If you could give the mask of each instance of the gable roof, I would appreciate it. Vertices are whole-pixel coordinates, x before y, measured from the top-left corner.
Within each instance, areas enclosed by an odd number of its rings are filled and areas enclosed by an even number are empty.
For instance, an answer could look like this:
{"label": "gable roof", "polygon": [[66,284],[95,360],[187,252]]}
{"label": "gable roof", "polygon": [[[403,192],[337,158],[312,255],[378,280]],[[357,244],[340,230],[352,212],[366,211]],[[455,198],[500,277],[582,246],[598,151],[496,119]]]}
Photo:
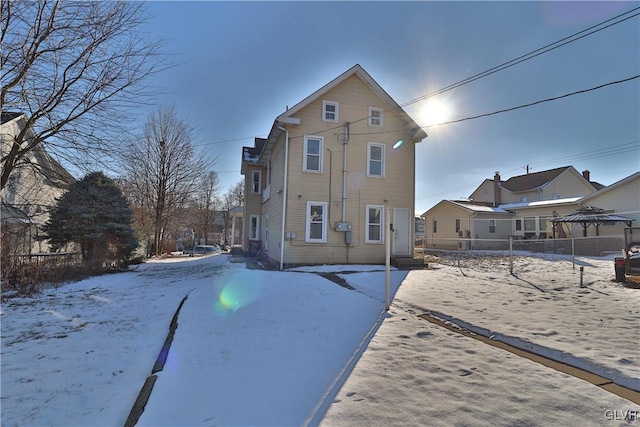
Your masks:
{"label": "gable roof", "polygon": [[[29,167],[44,178],[44,182],[57,188],[66,189],[70,183],[75,182],[75,178],[56,160],[48,153],[41,142],[28,151],[28,155],[33,157],[26,162],[17,166],[16,169]],[[25,113],[13,112],[3,112],[1,114],[1,124],[4,125],[14,120],[23,117],[26,119]],[[17,123],[18,129],[22,129],[26,126],[24,120]],[[27,139],[35,137],[32,129],[28,129]]]}
{"label": "gable roof", "polygon": [[425,216],[430,212],[435,209],[439,206],[444,204],[448,204],[465,210],[471,213],[485,213],[502,214],[506,214],[510,215],[512,213],[505,210],[500,207],[494,207],[487,204],[462,200],[442,200],[433,207],[421,215],[421,218]]}
{"label": "gable roof", "polygon": [[615,189],[619,187],[632,181],[640,178],[640,171],[639,171],[614,183],[599,190],[595,192],[580,199],[580,204],[591,199],[591,198],[599,196]]}
{"label": "gable roof", "polygon": [[10,112],[2,111],[0,117],[0,124],[4,124],[17,118],[23,115],[23,113],[15,112]]}
{"label": "gable roof", "polygon": [[339,85],[347,79],[354,75],[358,77],[383,101],[394,111],[400,115],[408,124],[407,129],[416,130],[412,138],[413,142],[417,142],[427,137],[426,133],[388,94],[358,63],[343,73],[277,117],[276,121],[281,122],[286,119],[290,118],[302,109],[318,99],[323,95]]}
{"label": "gable roof", "polygon": [[281,127],[288,124],[299,123],[299,119],[294,117],[295,114],[328,92],[342,83],[350,77],[355,75],[366,85],[392,110],[401,117],[407,123],[406,130],[409,134],[410,142],[417,143],[428,136],[424,130],[405,112],[358,63],[352,67],[284,112],[275,119],[266,141],[259,156],[258,162],[265,152],[271,150],[282,133]]}
{"label": "gable roof", "polygon": [[505,181],[500,182],[501,187],[511,192],[525,192],[535,190],[543,187],[564,172],[572,168],[572,166],[567,166],[539,172],[512,177]]}

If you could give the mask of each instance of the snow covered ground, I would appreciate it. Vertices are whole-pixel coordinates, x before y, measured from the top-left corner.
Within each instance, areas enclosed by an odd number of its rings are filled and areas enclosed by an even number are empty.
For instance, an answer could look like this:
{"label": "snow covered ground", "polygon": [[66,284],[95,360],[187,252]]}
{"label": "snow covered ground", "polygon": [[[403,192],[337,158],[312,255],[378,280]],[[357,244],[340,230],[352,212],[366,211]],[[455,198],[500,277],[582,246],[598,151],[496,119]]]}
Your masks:
{"label": "snow covered ground", "polygon": [[[640,406],[593,385],[417,318],[424,313],[605,375],[620,384],[638,389],[640,350],[637,333],[640,322],[640,291],[615,284],[612,258],[578,258],[584,269],[583,288],[568,256],[517,257],[511,277],[507,258],[487,255],[460,261],[432,264],[435,270],[391,271],[394,299],[390,312],[384,313],[384,272],[382,266],[323,266],[284,272],[253,270],[223,254],[202,258],[180,258],[149,262],[130,272],[94,278],[47,291],[36,298],[13,298],[1,303],[1,422],[3,426],[122,426],[162,347],[173,315],[185,297],[171,349],[138,425],[252,425],[256,426],[343,425],[626,425]],[[354,290],[343,287],[312,272],[336,272]]]}

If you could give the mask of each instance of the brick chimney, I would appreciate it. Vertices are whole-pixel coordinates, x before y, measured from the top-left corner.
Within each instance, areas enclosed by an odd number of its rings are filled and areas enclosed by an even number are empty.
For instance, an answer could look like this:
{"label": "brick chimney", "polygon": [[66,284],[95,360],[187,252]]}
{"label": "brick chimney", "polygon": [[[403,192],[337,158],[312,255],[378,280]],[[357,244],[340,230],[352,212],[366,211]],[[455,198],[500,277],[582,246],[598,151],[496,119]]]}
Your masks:
{"label": "brick chimney", "polygon": [[584,170],[582,173],[582,174],[586,181],[590,182],[590,171],[588,170]]}
{"label": "brick chimney", "polygon": [[494,205],[498,207],[501,203],[501,189],[500,184],[501,178],[499,172],[500,171],[496,171],[494,177]]}

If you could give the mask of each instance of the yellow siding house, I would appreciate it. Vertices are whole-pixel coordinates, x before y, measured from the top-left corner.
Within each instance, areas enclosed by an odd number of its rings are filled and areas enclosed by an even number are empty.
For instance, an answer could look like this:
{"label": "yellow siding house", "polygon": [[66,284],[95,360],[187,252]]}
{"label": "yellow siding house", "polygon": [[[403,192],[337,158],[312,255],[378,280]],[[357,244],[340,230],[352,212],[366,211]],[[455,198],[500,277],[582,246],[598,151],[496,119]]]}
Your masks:
{"label": "yellow siding house", "polygon": [[277,117],[266,139],[256,139],[254,147],[243,147],[241,172],[245,177],[245,209],[243,213],[243,251],[259,253],[281,268],[293,265],[308,264],[385,263],[385,223],[389,218],[393,225],[391,244],[393,257],[413,257],[415,173],[415,144],[428,136],[377,83],[359,64],[351,68]]}

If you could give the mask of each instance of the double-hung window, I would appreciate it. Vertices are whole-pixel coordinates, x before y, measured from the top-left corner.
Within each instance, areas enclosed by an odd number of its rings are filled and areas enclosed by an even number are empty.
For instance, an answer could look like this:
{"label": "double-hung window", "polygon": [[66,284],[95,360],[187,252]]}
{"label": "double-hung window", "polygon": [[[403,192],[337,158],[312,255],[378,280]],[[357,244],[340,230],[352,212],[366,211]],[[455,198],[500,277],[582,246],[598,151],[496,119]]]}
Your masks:
{"label": "double-hung window", "polygon": [[251,194],[260,194],[261,190],[261,171],[259,170],[252,170],[251,177]]}
{"label": "double-hung window", "polygon": [[496,220],[494,219],[490,219],[489,222],[489,233],[495,233],[496,231]]}
{"label": "double-hung window", "polygon": [[383,178],[385,171],[385,144],[375,143],[369,142],[367,146],[367,177],[378,177]]}
{"label": "double-hung window", "polygon": [[259,218],[261,218],[257,215],[251,215],[250,218],[250,222],[249,239],[252,240],[259,240]]}
{"label": "double-hung window", "polygon": [[306,209],[306,230],[305,241],[311,243],[325,243],[326,241],[327,218],[326,214],[327,206],[327,202],[316,202],[308,201]]}
{"label": "double-hung window", "polygon": [[366,224],[365,243],[383,243],[384,241],[383,237],[384,215],[384,206],[378,205],[366,205]]}
{"label": "double-hung window", "polygon": [[305,135],[304,142],[304,148],[303,171],[306,172],[312,172],[323,173],[323,144],[324,146],[323,137],[317,136]]}
{"label": "double-hung window", "polygon": [[385,111],[381,108],[375,107],[369,107],[369,120],[368,124],[369,126],[378,127],[383,127],[384,125],[384,118],[383,111]]}
{"label": "double-hung window", "polygon": [[339,103],[337,102],[323,100],[322,113],[322,120],[328,122],[339,122]]}

